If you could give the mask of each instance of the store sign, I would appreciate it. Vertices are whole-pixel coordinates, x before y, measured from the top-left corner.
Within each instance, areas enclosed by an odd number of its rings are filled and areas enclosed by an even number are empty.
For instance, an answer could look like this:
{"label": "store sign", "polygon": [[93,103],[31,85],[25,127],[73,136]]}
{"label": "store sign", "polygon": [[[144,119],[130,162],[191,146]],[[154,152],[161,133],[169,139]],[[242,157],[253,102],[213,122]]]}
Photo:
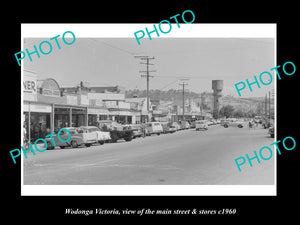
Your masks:
{"label": "store sign", "polygon": [[26,112],[35,112],[50,113],[52,112],[52,108],[51,105],[36,104],[32,104],[32,102],[30,105],[26,103],[24,103],[23,106],[23,111]]}
{"label": "store sign", "polygon": [[56,97],[60,97],[60,89],[57,83],[54,79],[47,79],[45,80],[44,80],[41,86],[42,90],[42,94],[44,95]]}
{"label": "store sign", "polygon": [[35,94],[36,92],[36,81],[34,80],[25,80],[24,79],[23,84],[24,89],[23,89],[25,93],[31,93]]}
{"label": "store sign", "polygon": [[28,71],[24,71],[23,80],[23,99],[29,101],[36,101],[37,99],[37,83],[36,74],[27,72]]}

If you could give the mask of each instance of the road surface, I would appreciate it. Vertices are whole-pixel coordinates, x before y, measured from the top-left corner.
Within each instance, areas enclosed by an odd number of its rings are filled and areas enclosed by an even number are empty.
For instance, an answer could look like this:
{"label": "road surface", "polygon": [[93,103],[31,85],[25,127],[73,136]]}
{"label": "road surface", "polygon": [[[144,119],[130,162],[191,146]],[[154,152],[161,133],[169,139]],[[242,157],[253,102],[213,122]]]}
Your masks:
{"label": "road surface", "polygon": [[175,185],[179,184],[190,185],[241,185],[274,184],[274,153],[272,159],[266,161],[262,160],[259,165],[254,158],[252,167],[247,163],[240,167],[243,171],[239,172],[234,159],[247,154],[254,156],[254,149],[258,152],[261,147],[269,145],[275,141],[269,137],[266,130],[259,127],[255,129],[230,127],[225,129],[219,125],[209,126],[208,131],[196,131],[192,129],[180,131],[170,134],[155,135],[148,137],[135,139],[130,142],[119,141],[118,143],[109,143],[74,149],[70,148],[50,150],[34,155],[28,152],[28,159],[23,159],[24,167],[24,185],[33,185],[101,185],[141,185],[148,184],[160,185],[170,184]]}

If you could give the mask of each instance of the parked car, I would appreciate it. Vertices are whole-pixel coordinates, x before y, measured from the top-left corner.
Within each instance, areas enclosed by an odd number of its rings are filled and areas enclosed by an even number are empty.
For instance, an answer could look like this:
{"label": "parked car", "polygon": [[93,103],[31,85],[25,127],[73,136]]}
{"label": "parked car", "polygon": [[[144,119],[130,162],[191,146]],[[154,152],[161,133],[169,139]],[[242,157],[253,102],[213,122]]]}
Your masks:
{"label": "parked car", "polygon": [[110,141],[111,140],[110,133],[107,131],[103,131],[99,128],[95,126],[87,126],[82,128],[90,130],[88,131],[90,132],[95,132],[97,135],[97,141],[102,145],[106,142]]}
{"label": "parked car", "polygon": [[109,120],[99,120],[98,123],[99,128],[103,130],[103,131],[107,131],[110,132],[111,142],[116,142],[120,139],[124,139],[127,142],[131,141],[133,137],[133,130],[127,126],[123,126],[120,124],[116,122]]}
{"label": "parked car", "polygon": [[243,128],[245,126],[244,121],[236,120],[232,120],[234,121],[229,121],[225,122],[223,126],[225,127],[223,128],[228,128],[229,126],[234,127]]}
{"label": "parked car", "polygon": [[173,126],[169,123],[162,123],[163,131],[163,133],[172,133],[176,132],[176,130],[175,126]]}
{"label": "parked car", "polygon": [[[71,136],[69,141],[65,142],[60,141],[60,140],[57,135],[58,134],[55,134],[50,137],[46,137],[45,139],[47,142],[47,149],[50,150],[54,149],[55,147],[52,142],[51,137],[52,137],[54,142],[56,146],[58,146],[62,149],[69,146],[75,148],[86,143],[86,141],[83,137],[83,135],[78,133],[77,129],[74,127],[66,127],[63,129],[67,129],[70,132]],[[67,131],[63,130],[62,129],[60,133],[60,137],[62,140],[66,140],[69,138],[69,134]]]}
{"label": "parked car", "polygon": [[181,126],[176,122],[174,122],[171,124],[174,128],[175,126],[176,131],[180,130],[181,128]]}
{"label": "parked car", "polygon": [[190,125],[188,121],[181,121],[181,129],[189,129],[190,127]]}
{"label": "parked car", "polygon": [[223,124],[225,124],[229,121],[226,119],[221,119],[220,121],[220,125],[223,126],[225,125]]}
{"label": "parked car", "polygon": [[206,120],[197,120],[195,124],[196,124],[196,131],[197,131],[201,130],[199,129],[208,130],[208,124]]}
{"label": "parked car", "polygon": [[82,134],[82,136],[85,141],[85,146],[88,147],[89,147],[94,143],[98,142],[98,137],[96,136],[98,136],[95,130],[92,126],[82,126],[78,128],[77,129],[78,133],[81,134]]}
{"label": "parked car", "polygon": [[137,124],[133,125],[129,125],[129,128],[132,129],[133,133],[133,138],[140,137],[144,136],[143,135],[143,130],[141,125]]}
{"label": "parked car", "polygon": [[210,121],[207,121],[207,125],[209,126],[214,125],[214,122],[212,120],[208,120]]}
{"label": "parked car", "polygon": [[196,128],[196,120],[192,121],[191,120],[190,127],[191,128]]}
{"label": "parked car", "polygon": [[271,125],[270,121],[265,119],[266,120],[262,120],[262,126],[265,130],[266,129],[271,127]]}
{"label": "parked car", "polygon": [[147,130],[147,134],[149,135],[154,134],[161,135],[159,134],[163,133],[163,128],[160,122],[150,122],[146,123],[145,129]]}
{"label": "parked car", "polygon": [[274,126],[271,126],[268,131],[268,134],[270,134],[271,138],[274,138]]}

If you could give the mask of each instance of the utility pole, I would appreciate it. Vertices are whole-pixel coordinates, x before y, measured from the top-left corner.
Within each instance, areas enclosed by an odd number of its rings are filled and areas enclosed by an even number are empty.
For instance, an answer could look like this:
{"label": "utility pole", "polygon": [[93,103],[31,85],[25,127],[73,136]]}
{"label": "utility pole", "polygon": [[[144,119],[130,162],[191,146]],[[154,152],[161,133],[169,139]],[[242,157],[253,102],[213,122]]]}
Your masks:
{"label": "utility pole", "polygon": [[147,122],[149,122],[149,78],[154,76],[152,76],[151,77],[150,72],[155,72],[155,70],[149,70],[149,65],[155,65],[150,63],[149,62],[149,61],[154,59],[154,57],[144,56],[135,56],[136,58],[140,58],[141,60],[145,60],[146,62],[147,63],[140,62],[140,64],[145,64],[146,66],[146,71],[138,71],[141,73],[146,73],[146,75],[144,74],[141,75],[141,77],[146,77],[147,87],[146,96],[147,94]]}
{"label": "utility pole", "polygon": [[189,84],[185,83],[184,82],[184,80],[188,80],[186,79],[180,79],[183,81],[183,83],[178,84],[181,86],[182,86],[183,90],[182,91],[183,103],[182,107],[183,107],[182,115],[183,119],[181,120],[185,121],[185,86]]}
{"label": "utility pole", "polygon": [[265,107],[265,111],[264,109],[265,115],[266,120],[267,118],[267,93],[265,96],[265,105],[264,103]]}

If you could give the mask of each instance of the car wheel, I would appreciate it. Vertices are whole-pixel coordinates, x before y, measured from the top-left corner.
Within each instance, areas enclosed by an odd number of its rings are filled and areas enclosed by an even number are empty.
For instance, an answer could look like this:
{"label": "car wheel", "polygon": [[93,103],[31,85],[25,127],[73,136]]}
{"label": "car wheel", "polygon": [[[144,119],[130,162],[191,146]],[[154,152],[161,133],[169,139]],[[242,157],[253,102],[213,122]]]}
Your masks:
{"label": "car wheel", "polygon": [[111,142],[113,143],[117,142],[118,139],[118,135],[116,134],[112,134],[111,137]]}
{"label": "car wheel", "polygon": [[226,124],[225,123],[224,128],[228,128],[228,125]]}
{"label": "car wheel", "polygon": [[86,147],[90,147],[91,145],[91,143],[86,143],[85,145]]}
{"label": "car wheel", "polygon": [[131,141],[132,140],[132,136],[126,136],[125,138],[124,136],[124,140],[127,142]]}
{"label": "car wheel", "polygon": [[71,143],[72,148],[77,148],[78,146],[78,144],[76,140],[72,140]]}
{"label": "car wheel", "polygon": [[60,146],[61,149],[64,149],[66,147],[64,146]]}
{"label": "car wheel", "polygon": [[47,142],[47,147],[48,145],[47,149],[49,150],[53,150],[54,148],[53,144],[51,143],[53,142]]}
{"label": "car wheel", "polygon": [[102,145],[104,144],[104,141],[99,141],[99,144]]}
{"label": "car wheel", "polygon": [[270,134],[271,138],[274,138],[274,134]]}

